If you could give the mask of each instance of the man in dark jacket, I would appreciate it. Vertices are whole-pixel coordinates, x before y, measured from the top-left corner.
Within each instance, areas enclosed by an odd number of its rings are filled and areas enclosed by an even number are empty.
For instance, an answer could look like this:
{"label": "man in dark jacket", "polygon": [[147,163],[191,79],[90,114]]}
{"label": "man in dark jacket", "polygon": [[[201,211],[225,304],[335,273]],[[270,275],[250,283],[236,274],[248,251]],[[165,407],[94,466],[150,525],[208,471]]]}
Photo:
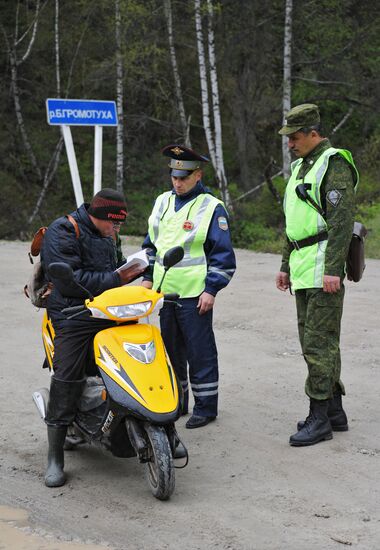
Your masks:
{"label": "man in dark jacket", "polygon": [[[44,272],[48,276],[48,266],[54,262],[65,262],[72,267],[76,281],[96,296],[107,290],[127,283],[138,276],[140,271],[124,271],[120,274],[114,270],[124,262],[120,247],[116,246],[118,232],[127,215],[125,201],[121,194],[111,189],[103,189],[94,196],[90,204],[84,204],[69,216],[75,220],[70,222],[69,217],[60,217],[52,223],[45,233],[41,255]],[[52,322],[55,333],[53,367],[54,373],[51,379],[50,396],[45,422],[47,426],[49,448],[48,457],[48,466],[44,482],[49,488],[63,485],[65,481],[63,448],[68,426],[73,422],[77,409],[77,403],[83,388],[86,364],[92,352],[93,337],[98,332],[113,325],[112,321],[90,318],[84,315],[69,320],[62,312],[64,308],[82,304],[87,296],[75,287],[60,280],[50,279],[53,286],[47,302],[47,312]]]}

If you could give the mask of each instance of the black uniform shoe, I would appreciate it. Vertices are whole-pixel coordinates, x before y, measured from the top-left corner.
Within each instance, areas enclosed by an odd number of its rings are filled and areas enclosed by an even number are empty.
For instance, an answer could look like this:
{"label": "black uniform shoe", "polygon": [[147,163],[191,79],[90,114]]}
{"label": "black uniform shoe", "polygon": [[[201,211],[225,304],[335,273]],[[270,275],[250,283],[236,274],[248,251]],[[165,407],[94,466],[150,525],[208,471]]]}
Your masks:
{"label": "black uniform shoe", "polygon": [[194,415],[192,415],[188,421],[186,423],[185,427],[189,429],[198,428],[206,425],[215,420],[216,417],[206,417]]}
{"label": "black uniform shoe", "polygon": [[[333,431],[348,431],[348,422],[346,414],[342,406],[342,396],[340,392],[335,392],[332,399],[329,401],[328,412],[327,412],[331,425]],[[310,410],[309,415],[305,421],[299,421],[297,424],[297,431],[301,430],[308,419],[310,415]]]}
{"label": "black uniform shoe", "polygon": [[66,476],[63,470],[64,464],[64,444],[67,430],[67,426],[57,427],[47,426],[49,450],[48,453],[48,464],[45,476],[45,485],[48,487],[59,487],[65,484],[66,480]]}
{"label": "black uniform shoe", "polygon": [[331,425],[327,413],[329,404],[329,400],[320,401],[312,399],[311,398],[310,403],[311,410],[309,415],[305,421],[304,425],[301,430],[291,436],[289,442],[291,446],[305,446],[312,445],[324,440],[329,440],[333,438]]}

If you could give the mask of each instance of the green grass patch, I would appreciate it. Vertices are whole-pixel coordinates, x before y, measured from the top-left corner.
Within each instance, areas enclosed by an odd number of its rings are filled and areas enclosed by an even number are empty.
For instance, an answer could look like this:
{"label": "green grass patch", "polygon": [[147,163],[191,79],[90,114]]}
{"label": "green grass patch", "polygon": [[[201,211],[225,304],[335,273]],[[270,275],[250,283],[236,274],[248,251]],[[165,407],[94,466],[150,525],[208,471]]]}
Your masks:
{"label": "green grass patch", "polygon": [[365,253],[367,258],[371,258],[380,259],[380,204],[367,205],[361,204],[358,209],[358,214],[355,218],[364,224],[368,231],[365,244]]}

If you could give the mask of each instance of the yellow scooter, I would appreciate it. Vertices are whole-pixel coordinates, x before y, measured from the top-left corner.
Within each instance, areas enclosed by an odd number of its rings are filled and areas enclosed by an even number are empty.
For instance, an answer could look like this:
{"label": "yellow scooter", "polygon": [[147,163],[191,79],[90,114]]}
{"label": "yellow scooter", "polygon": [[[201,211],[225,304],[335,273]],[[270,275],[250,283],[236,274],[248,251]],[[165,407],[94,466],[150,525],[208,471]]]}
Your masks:
{"label": "yellow scooter", "polygon": [[[146,464],[147,478],[152,494],[160,500],[167,500],[173,492],[175,484],[174,463],[173,458],[180,457],[182,464],[175,467],[186,467],[188,460],[188,454],[176,431],[174,424],[181,414],[182,391],[165,349],[159,329],[154,325],[138,322],[161,308],[165,300],[174,301],[180,297],[175,294],[165,295],[160,291],[162,280],[159,289],[155,291],[139,286],[124,286],[108,290],[96,297],[90,295],[83,305],[66,308],[62,311],[70,318],[85,314],[96,318],[114,320],[116,325],[96,333],[94,340],[94,358],[99,373],[95,376],[88,376],[73,425],[69,428],[65,446],[66,451],[82,443],[94,443],[111,451],[117,457],[127,457],[138,456],[140,462]],[[54,329],[46,313],[43,320],[42,332],[47,362],[51,373],[54,350]],[[49,272],[54,278],[63,279],[77,285],[71,267],[63,262],[49,265]],[[42,418],[45,418],[50,391],[44,388],[33,393],[33,398]],[[183,258],[183,248],[175,247],[167,252],[164,258],[165,275],[167,270]]]}

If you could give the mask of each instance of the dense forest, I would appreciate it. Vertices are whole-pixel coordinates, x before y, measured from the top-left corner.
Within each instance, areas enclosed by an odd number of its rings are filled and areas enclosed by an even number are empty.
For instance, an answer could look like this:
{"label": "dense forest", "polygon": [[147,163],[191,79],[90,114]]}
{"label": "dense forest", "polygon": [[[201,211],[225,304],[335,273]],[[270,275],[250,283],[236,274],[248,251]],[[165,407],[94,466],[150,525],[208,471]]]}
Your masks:
{"label": "dense forest", "polygon": [[[45,101],[49,97],[116,100],[120,124],[103,132],[103,185],[124,190],[130,211],[125,232],[136,235],[145,235],[149,213],[154,197],[171,185],[166,161],[159,149],[170,143],[186,143],[213,160],[205,167],[205,183],[229,204],[234,242],[237,246],[278,253],[283,222],[281,203],[290,161],[278,132],[286,109],[299,103],[310,102],[320,106],[324,132],[335,146],[351,149],[362,177],[358,194],[358,218],[368,226],[370,255],[379,257],[380,211],[380,3],[361,0],[95,0],[0,0],[1,81],[0,174],[0,239],[29,238],[38,227],[75,208],[75,200],[64,144],[59,127],[47,125]],[[85,201],[92,197],[94,171],[94,128],[76,127],[72,132]]]}

